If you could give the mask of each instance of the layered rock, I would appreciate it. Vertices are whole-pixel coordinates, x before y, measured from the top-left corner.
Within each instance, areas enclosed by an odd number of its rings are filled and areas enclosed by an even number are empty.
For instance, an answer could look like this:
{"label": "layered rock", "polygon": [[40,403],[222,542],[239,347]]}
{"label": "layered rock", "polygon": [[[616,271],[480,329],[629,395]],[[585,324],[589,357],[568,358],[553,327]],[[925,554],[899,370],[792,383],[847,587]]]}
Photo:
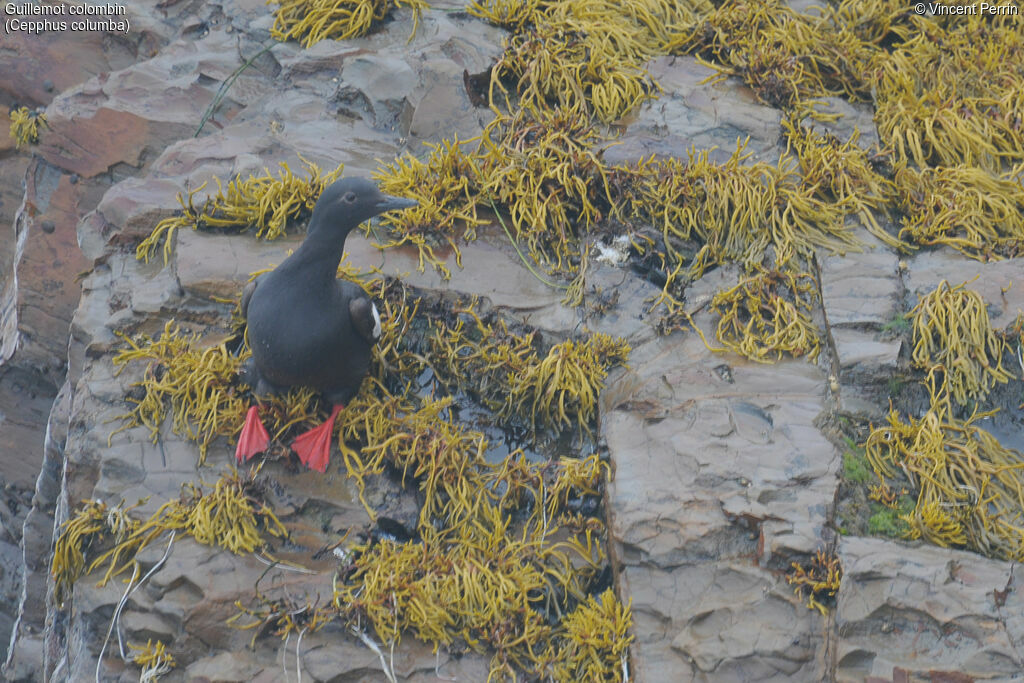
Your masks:
{"label": "layered rock", "polygon": [[[370,38],[300,47],[266,42],[270,16],[259,1],[198,10],[160,4],[134,9],[132,40],[25,40],[16,48],[53,68],[27,77],[0,68],[0,87],[36,104],[48,101],[45,80],[59,93],[47,110],[51,126],[30,162],[1,149],[3,178],[25,177],[24,192],[0,194],[15,235],[4,290],[2,402],[0,452],[24,454],[18,481],[36,488],[31,510],[0,515],[24,523],[26,532],[0,538],[4,547],[23,541],[24,583],[12,582],[11,553],[0,553],[0,591],[21,593],[19,633],[5,674],[13,681],[91,677],[124,585],[82,579],[66,609],[45,603],[51,532],[83,498],[133,502],[151,495],[138,513],[150,513],[186,482],[213,479],[232,459],[228,443],[214,443],[207,468],[198,468],[196,448],[164,427],[155,444],[142,427],[107,438],[141,367],[116,375],[111,362],[119,331],[157,332],[169,318],[213,338],[225,331],[231,307],[216,300],[236,295],[250,272],[278,263],[299,238],[264,244],[249,237],[181,232],[169,264],[137,262],[132,247],[178,206],[174,196],[211,180],[311,161],[366,176],[383,160],[455,133],[464,138],[478,133],[490,112],[471,106],[461,75],[485,70],[499,53],[503,32],[463,15],[428,10],[411,40],[413,20],[407,9]],[[1009,565],[963,552],[837,535],[832,527],[841,456],[824,425],[837,413],[876,419],[886,408],[885,381],[906,359],[883,327],[943,278],[956,282],[973,278],[1001,327],[1022,307],[1021,288],[1007,286],[1021,263],[982,264],[942,251],[901,259],[861,230],[865,251],[817,258],[823,351],[816,363],[798,359],[763,366],[709,350],[694,333],[657,336],[649,302],[658,289],[626,268],[593,263],[585,290],[618,291],[618,302],[601,316],[570,309],[522,265],[499,230],[481,230],[484,238],[463,248],[463,269],[448,260],[452,280],[418,270],[414,251],[380,252],[356,235],[349,242],[350,261],[376,265],[421,289],[477,295],[509,315],[560,337],[581,326],[626,337],[634,348],[629,369],[613,372],[601,400],[601,431],[615,470],[607,501],[619,591],[635,614],[630,680],[856,680],[964,672],[980,678],[1015,676],[1022,664],[1020,610]],[[336,475],[294,474],[273,463],[264,472],[280,485],[274,504],[297,523],[294,554],[313,574],[294,572],[177,538],[159,570],[127,602],[120,624],[129,642],[160,639],[171,645],[180,666],[167,680],[278,680],[297,668],[315,680],[381,680],[381,658],[337,625],[288,641],[264,639],[248,650],[251,634],[224,624],[258,582],[268,597],[329,600],[333,565],[309,558],[337,529],[367,523],[350,482]],[[729,153],[747,135],[757,159],[773,162],[778,154],[779,111],[757,104],[737,82],[701,86],[709,71],[690,58],[662,58],[650,67],[667,92],[640,111],[606,158],[621,161],[652,153],[684,156],[693,144]],[[835,551],[846,571],[835,608],[823,615],[806,607],[785,580],[793,562],[805,562],[819,547]],[[394,671],[404,680],[485,679],[486,657],[437,655],[408,637],[394,653]],[[686,292],[694,308],[739,276],[734,268],[719,268]],[[107,679],[131,679],[138,672],[112,655],[114,638],[101,667]],[[396,518],[411,512],[382,482],[376,503],[395,506]],[[850,121],[870,126],[870,112],[836,103]],[[151,568],[169,547],[161,541],[139,558]],[[694,319],[710,340],[715,320],[702,311]],[[220,88],[249,58],[254,58],[224,94]]]}

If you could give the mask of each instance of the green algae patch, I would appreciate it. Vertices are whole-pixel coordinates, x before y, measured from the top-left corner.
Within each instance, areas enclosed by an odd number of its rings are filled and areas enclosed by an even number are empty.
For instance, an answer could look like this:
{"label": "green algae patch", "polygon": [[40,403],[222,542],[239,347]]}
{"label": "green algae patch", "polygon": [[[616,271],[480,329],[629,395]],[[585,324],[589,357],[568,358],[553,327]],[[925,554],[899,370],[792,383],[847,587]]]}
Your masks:
{"label": "green algae patch", "polygon": [[305,179],[295,175],[285,161],[280,164],[281,169],[276,177],[267,169],[260,177],[250,174],[248,178],[230,180],[225,191],[220,179],[213,178],[219,190],[216,195],[208,197],[200,208],[195,207],[194,197],[205,188],[206,183],[187,193],[187,198],[179,193],[178,200],[182,208],[180,214],[160,221],[149,236],[137,246],[136,255],[139,260],[150,261],[161,248],[165,265],[169,262],[173,246],[173,235],[180,228],[245,231],[255,227],[257,237],[270,240],[283,236],[287,228],[308,217],[321,193],[342,174],[343,165],[326,174],[315,164],[302,159],[308,175]]}
{"label": "green algae patch", "polygon": [[47,126],[46,116],[40,111],[34,111],[26,107],[10,110],[9,116],[10,122],[9,132],[10,136],[15,142],[15,148],[19,149],[26,145],[38,143],[39,137],[39,128],[40,124]]}
{"label": "green algae patch", "polygon": [[915,508],[915,500],[909,496],[904,496],[899,499],[899,503],[895,506],[873,502],[870,507],[870,516],[867,523],[870,534],[892,538],[909,538],[911,534],[910,526],[905,520],[909,518]]}
{"label": "green algae patch", "polygon": [[842,457],[843,469],[843,477],[849,481],[858,484],[866,484],[870,477],[871,473],[863,453],[859,453],[852,450],[845,450]]}
{"label": "green algae patch", "polygon": [[[867,535],[899,539],[906,539],[910,529],[902,517],[912,514],[916,501],[908,489],[909,483],[904,475],[898,472],[896,477],[888,478],[876,472],[862,445],[849,436],[843,436],[844,448],[837,511],[837,523],[840,533],[847,535]],[[871,431],[864,425],[864,437]],[[853,428],[848,421],[845,427]]]}

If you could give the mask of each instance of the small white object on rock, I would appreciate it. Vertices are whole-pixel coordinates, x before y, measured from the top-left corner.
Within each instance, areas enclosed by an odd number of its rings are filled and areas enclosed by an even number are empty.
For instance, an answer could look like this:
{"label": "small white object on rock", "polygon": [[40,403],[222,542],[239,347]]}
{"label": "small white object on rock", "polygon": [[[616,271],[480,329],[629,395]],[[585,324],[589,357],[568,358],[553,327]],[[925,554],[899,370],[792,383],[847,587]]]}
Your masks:
{"label": "small white object on rock", "polygon": [[599,241],[594,245],[598,252],[597,261],[614,266],[620,266],[625,262],[628,257],[631,235],[617,235],[612,241],[612,245],[606,245]]}

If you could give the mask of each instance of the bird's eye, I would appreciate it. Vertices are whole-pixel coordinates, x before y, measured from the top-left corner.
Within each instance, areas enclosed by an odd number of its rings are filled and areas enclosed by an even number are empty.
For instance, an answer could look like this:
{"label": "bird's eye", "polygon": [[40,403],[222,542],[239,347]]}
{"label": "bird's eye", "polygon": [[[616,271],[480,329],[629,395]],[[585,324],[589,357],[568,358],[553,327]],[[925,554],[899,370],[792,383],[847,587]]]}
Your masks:
{"label": "bird's eye", "polygon": [[344,195],[343,200],[347,203],[353,203],[356,198],[355,192],[349,192]]}

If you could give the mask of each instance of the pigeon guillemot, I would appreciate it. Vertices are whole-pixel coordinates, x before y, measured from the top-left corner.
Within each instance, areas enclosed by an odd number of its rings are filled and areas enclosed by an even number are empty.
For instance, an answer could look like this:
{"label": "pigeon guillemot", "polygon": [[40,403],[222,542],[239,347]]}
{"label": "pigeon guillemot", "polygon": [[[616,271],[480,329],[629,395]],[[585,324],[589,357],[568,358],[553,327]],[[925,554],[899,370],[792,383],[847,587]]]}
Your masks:
{"label": "pigeon guillemot", "polygon": [[[336,181],[322,193],[314,208],[305,239],[299,248],[273,271],[250,283],[242,294],[241,311],[247,322],[247,337],[253,353],[242,374],[256,396],[304,385],[319,390],[334,406],[329,420],[296,438],[292,445],[303,464],[325,473],[329,458],[330,441],[335,419],[345,403],[355,395],[369,369],[372,347],[382,332],[377,308],[358,285],[336,278],[347,235],[361,223],[383,212],[414,207],[416,201],[382,194],[373,182],[360,178],[347,178]],[[270,439],[258,416],[258,408],[254,404],[248,411],[236,450],[236,459],[244,461],[266,449]]]}

